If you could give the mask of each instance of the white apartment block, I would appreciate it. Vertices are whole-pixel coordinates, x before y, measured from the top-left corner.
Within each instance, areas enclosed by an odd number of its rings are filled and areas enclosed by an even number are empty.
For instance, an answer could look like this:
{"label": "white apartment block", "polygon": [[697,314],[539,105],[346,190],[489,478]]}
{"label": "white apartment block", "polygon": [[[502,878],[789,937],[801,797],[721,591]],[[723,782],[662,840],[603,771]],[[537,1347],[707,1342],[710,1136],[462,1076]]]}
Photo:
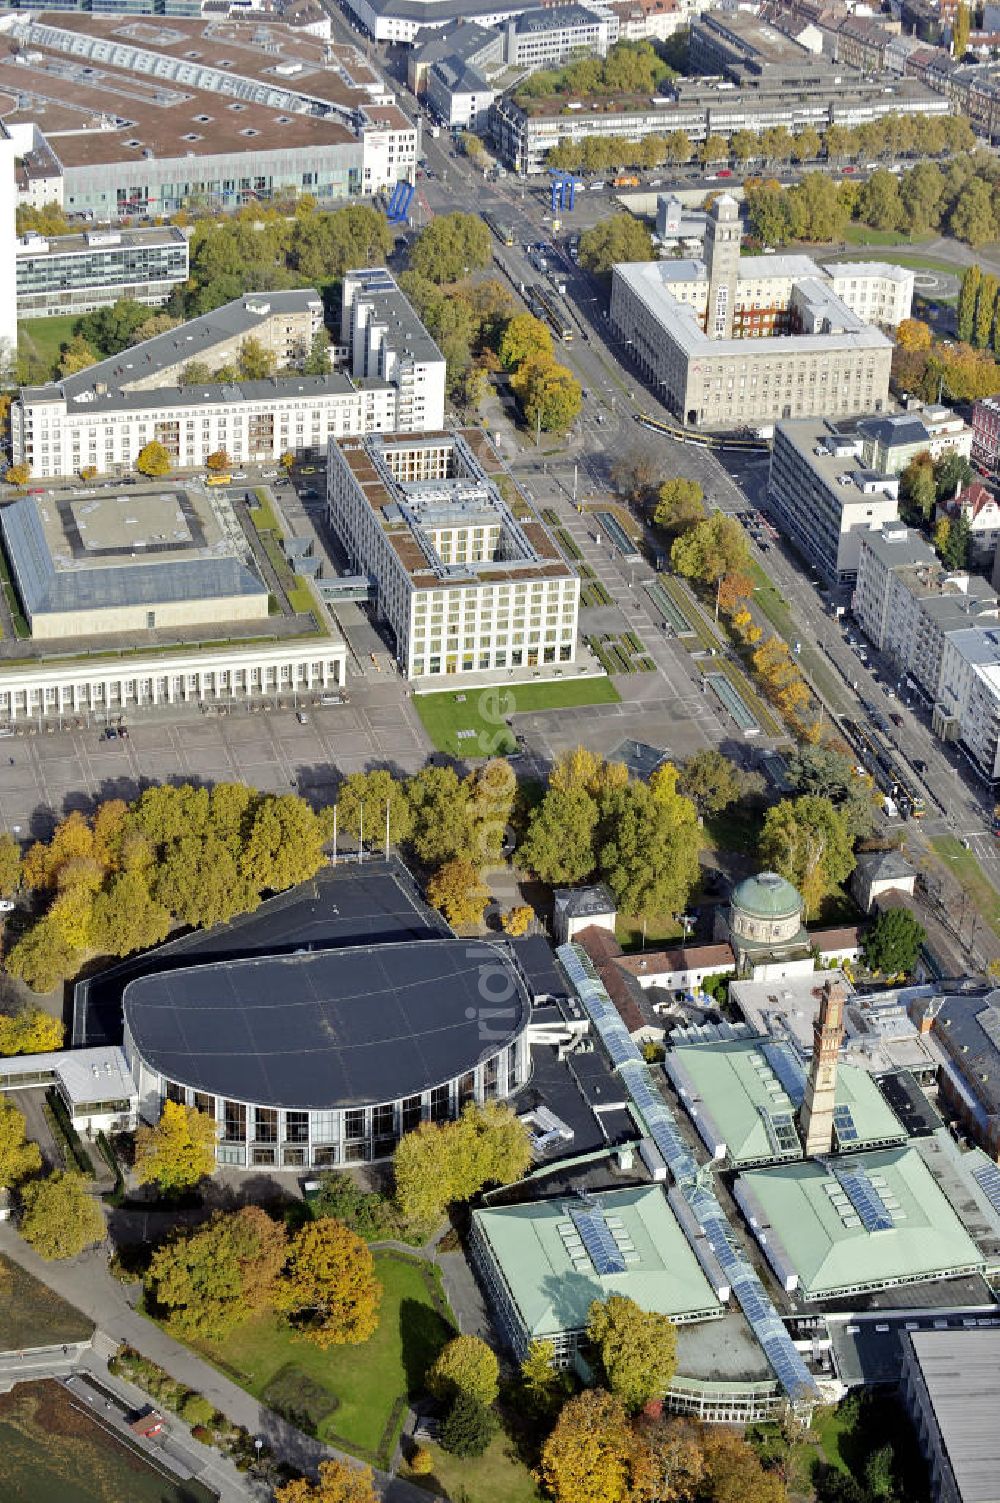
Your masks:
{"label": "white apartment block", "polygon": [[476,429],[420,435],[378,436],[330,444],[328,462],[328,516],[356,571],[367,574],[375,586],[377,611],[395,634],[398,663],[406,676],[416,680],[498,671],[506,677],[524,677],[541,666],[574,663],[579,602],[579,578],[565,565],[547,532],[523,502],[510,505],[504,495],[511,481],[485,435]]}
{"label": "white apartment block", "polygon": [[17,306],[15,293],[16,277],[15,266],[16,218],[15,141],[4,126],[0,124],[0,284],[7,287],[7,293],[0,297],[0,374],[12,366],[17,347]]}
{"label": "white apartment block", "polygon": [[619,37],[619,17],[611,8],[601,5],[588,6],[573,2],[541,7],[527,11],[507,22],[505,29],[505,63],[532,71],[557,65],[574,54],[603,57]]}
{"label": "white apartment block", "polygon": [[887,263],[869,262],[843,262],[829,264],[824,271],[836,295],[867,323],[894,329],[911,315],[915,274],[912,269]]}
{"label": "white apartment block", "polygon": [[189,278],[189,250],[187,237],[179,227],[116,231],[92,230],[48,239],[34,232],[19,237],[16,247],[17,311],[21,318],[88,313],[126,296],[153,308],[166,303],[172,291]]}
{"label": "white apartment block", "polygon": [[987,779],[1000,779],[1000,629],[978,627],[950,632],[944,638],[938,700],[934,708],[933,729],[944,739],[960,741]]}
{"label": "white apartment block", "polygon": [[676,260],[622,264],[613,267],[610,315],[612,326],[664,403],[681,421],[693,427],[728,427],[749,422],[820,416],[839,418],[882,411],[887,403],[892,345],[864,313],[853,310],[836,293],[826,273],[806,256],[742,257],[739,207],[726,193],[714,203],[707,222],[704,261]]}
{"label": "white apartment block", "polygon": [[[11,409],[12,450],[15,461],[29,463],[35,476],[68,478],[88,467],[112,476],[131,470],[143,445],[154,440],[164,444],[175,468],[199,468],[213,452],[224,449],[236,464],[276,461],[287,450],[299,455],[322,456],[330,439],[405,428],[410,431],[441,428],[444,411],[445,361],[388,274],[381,271],[378,306],[393,313],[369,325],[362,312],[371,305],[359,292],[355,297],[357,337],[351,324],[344,335],[347,369],[322,376],[282,375],[256,381],[189,381],[194,362],[213,371],[236,362],[248,337],[272,352],[279,367],[301,365],[322,322],[322,302],[311,289],[249,295],[87,369],[42,388],[23,388]],[[345,283],[357,276],[363,283],[368,273],[348,274]]]}
{"label": "white apartment block", "polygon": [[829,420],[818,418],[777,424],[771,455],[768,494],[786,536],[832,587],[842,586],[856,580],[863,533],[898,519],[898,477],[880,475],[863,466],[861,439],[857,434],[841,434]]}
{"label": "white apartment block", "polygon": [[931,702],[940,699],[944,682],[943,668],[945,645],[950,634],[964,632],[979,625],[997,622],[999,598],[980,576],[945,572],[931,548],[920,535],[897,521],[862,536],[853,611],[864,633],[879,651],[888,655],[899,672],[909,675]]}
{"label": "white apartment block", "polygon": [[9,663],[0,669],[0,723],[15,723],[77,717],[113,718],[144,707],[182,704],[226,707],[246,701],[286,700],[343,689],[346,677],[346,648],[341,638],[332,636],[312,639],[190,651],[115,659],[104,656],[87,661]]}

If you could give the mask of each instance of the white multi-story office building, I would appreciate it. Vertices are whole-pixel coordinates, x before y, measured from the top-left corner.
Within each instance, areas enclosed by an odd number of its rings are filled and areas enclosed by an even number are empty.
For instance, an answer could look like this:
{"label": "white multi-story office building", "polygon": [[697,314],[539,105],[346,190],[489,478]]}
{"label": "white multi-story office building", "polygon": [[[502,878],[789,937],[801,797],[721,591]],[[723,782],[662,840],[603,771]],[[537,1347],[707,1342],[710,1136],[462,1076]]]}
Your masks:
{"label": "white multi-story office building", "polygon": [[867,465],[883,474],[900,474],[918,454],[928,454],[933,461],[952,453],[968,460],[972,451],[974,432],[954,411],[939,404],[915,405],[903,413],[861,419],[857,430],[864,442],[864,458]]}
{"label": "white multi-story office building", "polygon": [[[322,322],[322,301],[314,290],[294,290],[249,295],[45,388],[23,388],[11,409],[12,449],[15,461],[28,463],[36,476],[69,477],[88,467],[112,476],[130,470],[145,443],[162,442],[176,468],[199,468],[219,449],[237,463],[276,461],[283,453],[322,455],[330,438],[376,431],[437,429],[443,422],[445,361],[387,272],[347,274],[353,315],[343,329],[346,369],[321,376],[286,374],[255,381],[213,380],[210,373],[236,364],[248,339],[270,352],[279,370],[302,363]],[[379,291],[362,292],[370,276]],[[209,380],[195,379],[208,369]]]}
{"label": "white multi-story office building", "polygon": [[13,290],[15,283],[16,204],[15,165],[15,141],[4,126],[0,124],[0,285],[8,287],[8,292],[0,298],[0,374],[12,366],[17,347],[17,305]]}
{"label": "white multi-story office building", "polygon": [[857,576],[862,534],[898,518],[898,477],[880,475],[863,464],[861,436],[842,433],[827,419],[809,419],[782,423],[776,427],[769,472],[769,498],[780,519],[782,530],[806,560],[814,564],[828,585],[841,586],[852,582]]}
{"label": "white multi-story office building", "polygon": [[22,318],[88,313],[126,297],[151,307],[164,305],[173,290],[189,278],[188,239],[180,228],[168,227],[132,230],[89,230],[81,234],[48,238],[33,232],[19,238],[16,247],[17,313]]}
{"label": "white multi-story office building", "polygon": [[934,708],[933,727],[944,739],[958,739],[987,779],[1000,780],[1000,628],[975,627],[946,633],[943,642],[938,701]]}
{"label": "white multi-story office building", "polygon": [[612,9],[601,5],[589,6],[574,2],[528,10],[508,21],[505,28],[505,60],[508,65],[534,70],[556,65],[575,54],[603,57],[619,38],[619,17]]}
{"label": "white multi-story office building", "polygon": [[911,314],[915,274],[912,269],[887,263],[869,262],[835,262],[825,268],[825,274],[838,297],[868,323],[894,329]]}
{"label": "white multi-story office building", "polygon": [[580,580],[564,563],[548,533],[524,503],[512,506],[504,497],[511,481],[483,432],[468,430],[330,442],[328,464],[329,519],[357,570],[368,574],[375,589],[377,611],[395,634],[398,661],[407,678],[418,679],[496,671],[519,676],[543,665],[574,663]]}
{"label": "white multi-story office building", "polygon": [[739,207],[726,193],[715,201],[707,220],[704,261],[674,260],[620,264],[613,268],[610,317],[614,329],[667,407],[690,426],[726,427],[749,422],[818,416],[845,417],[882,410],[887,400],[892,350],[890,340],[836,294],[826,273],[805,256],[742,257]]}

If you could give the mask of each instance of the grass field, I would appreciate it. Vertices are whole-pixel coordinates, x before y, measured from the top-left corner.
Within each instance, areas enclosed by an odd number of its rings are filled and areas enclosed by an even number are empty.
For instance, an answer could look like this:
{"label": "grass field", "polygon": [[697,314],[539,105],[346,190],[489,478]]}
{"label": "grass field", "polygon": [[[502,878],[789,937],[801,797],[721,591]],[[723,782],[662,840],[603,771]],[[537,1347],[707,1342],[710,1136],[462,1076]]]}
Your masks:
{"label": "grass field", "polygon": [[931,845],[938,856],[942,859],[958,882],[969,894],[982,918],[996,934],[1000,937],[1000,895],[987,877],[974,854],[964,848],[956,837],[948,835],[932,838]]}
{"label": "grass field", "polygon": [[[854,245],[889,246],[899,244],[901,239],[899,230],[881,231],[859,223],[850,222],[844,231],[843,238],[847,243]],[[908,237],[908,243],[916,245],[929,241],[934,237],[930,231],[917,235]]]}
{"label": "grass field", "polygon": [[670,915],[647,917],[644,934],[642,918],[618,914],[615,924],[615,935],[624,952],[635,951],[667,944],[675,944],[681,941],[683,936],[682,926]]}
{"label": "grass field", "polygon": [[[918,270],[926,270],[959,277],[963,269],[961,265],[949,263],[939,258],[922,255],[918,251],[912,252],[904,246],[888,258],[892,264],[898,264]],[[886,245],[899,244],[899,235],[890,233],[887,240],[869,242],[874,246],[878,244]],[[851,258],[856,260],[887,259],[875,254],[870,256],[854,254]],[[869,231],[872,236],[877,232]]]}
{"label": "grass field", "polygon": [[504,1434],[498,1434],[482,1457],[465,1459],[452,1456],[437,1446],[428,1446],[434,1460],[434,1470],[429,1477],[412,1477],[408,1479],[425,1488],[436,1497],[443,1496],[466,1503],[536,1503],[542,1497],[524,1464],[517,1459],[510,1441]]}
{"label": "grass field", "polygon": [[0,1350],[9,1351],[87,1340],[93,1332],[93,1322],[17,1265],[0,1256]]}
{"label": "grass field", "polygon": [[39,318],[21,321],[18,325],[18,339],[19,351],[31,353],[44,362],[54,375],[58,364],[61,345],[70,341],[75,325],[79,322],[80,314],[41,319]]}
{"label": "grass field", "polygon": [[407,1396],[421,1392],[426,1370],[453,1331],[436,1269],[418,1261],[391,1254],[375,1254],[376,1273],[384,1287],[378,1331],[362,1346],[321,1349],[294,1337],[276,1316],[268,1315],[246,1323],[220,1343],[200,1342],[192,1345],[241,1386],[323,1440],[379,1465],[387,1466],[401,1428]]}
{"label": "grass field", "polygon": [[152,1456],[148,1458],[98,1423],[81,1402],[60,1385],[52,1381],[23,1383],[0,1397],[0,1495],[6,1503],[130,1503],[213,1503],[217,1495],[195,1481],[182,1482],[160,1470]]}
{"label": "grass field", "polygon": [[581,679],[522,684],[414,696],[413,703],[437,750],[462,758],[486,757],[512,751],[516,745],[514,734],[504,722],[513,715],[600,703],[616,702],[620,697],[608,678]]}

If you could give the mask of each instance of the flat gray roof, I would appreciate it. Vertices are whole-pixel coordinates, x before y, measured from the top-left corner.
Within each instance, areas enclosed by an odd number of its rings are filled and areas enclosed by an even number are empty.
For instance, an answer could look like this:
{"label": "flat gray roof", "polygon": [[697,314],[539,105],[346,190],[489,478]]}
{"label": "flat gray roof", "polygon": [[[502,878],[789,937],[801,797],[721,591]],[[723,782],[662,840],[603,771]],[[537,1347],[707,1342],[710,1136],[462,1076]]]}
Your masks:
{"label": "flat gray roof", "polygon": [[1000,1426],[996,1423],[1000,1408],[1000,1328],[905,1331],[903,1335],[904,1346],[911,1348],[921,1373],[951,1467],[962,1503],[996,1503],[1000,1496]]}
{"label": "flat gray roof", "polygon": [[29,616],[243,596],[267,597],[266,585],[236,556],[222,531],[210,502],[192,492],[172,491],[58,499],[23,496],[0,510],[0,530],[18,591]]}

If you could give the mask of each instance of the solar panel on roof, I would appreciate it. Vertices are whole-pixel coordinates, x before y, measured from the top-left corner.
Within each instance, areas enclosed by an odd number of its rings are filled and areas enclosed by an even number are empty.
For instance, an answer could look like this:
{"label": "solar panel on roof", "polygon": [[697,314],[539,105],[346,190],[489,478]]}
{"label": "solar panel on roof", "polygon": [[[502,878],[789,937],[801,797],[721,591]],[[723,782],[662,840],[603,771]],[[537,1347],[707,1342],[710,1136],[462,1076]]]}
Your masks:
{"label": "solar panel on roof", "polygon": [[842,1105],[834,1107],[833,1120],[838,1143],[842,1145],[859,1141],[859,1134],[850,1107]]}
{"label": "solar panel on roof", "polygon": [[993,1164],[986,1164],[974,1170],[973,1174],[975,1179],[995,1210],[1000,1214],[1000,1168]]}
{"label": "solar panel on roof", "polygon": [[893,1215],[886,1206],[878,1190],[864,1171],[860,1169],[838,1169],[834,1171],[839,1182],[849,1198],[866,1231],[871,1232],[893,1229]]}
{"label": "solar panel on roof", "polygon": [[771,1040],[760,1045],[761,1050],[791,1101],[797,1107],[801,1105],[805,1094],[805,1075],[801,1065],[797,1059],[785,1045]]}
{"label": "solar panel on roof", "polygon": [[625,1259],[618,1248],[602,1213],[598,1210],[577,1211],[573,1209],[571,1216],[596,1272],[603,1276],[626,1271]]}

